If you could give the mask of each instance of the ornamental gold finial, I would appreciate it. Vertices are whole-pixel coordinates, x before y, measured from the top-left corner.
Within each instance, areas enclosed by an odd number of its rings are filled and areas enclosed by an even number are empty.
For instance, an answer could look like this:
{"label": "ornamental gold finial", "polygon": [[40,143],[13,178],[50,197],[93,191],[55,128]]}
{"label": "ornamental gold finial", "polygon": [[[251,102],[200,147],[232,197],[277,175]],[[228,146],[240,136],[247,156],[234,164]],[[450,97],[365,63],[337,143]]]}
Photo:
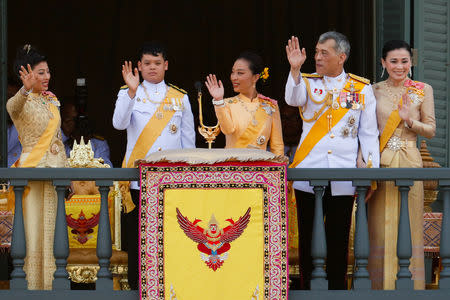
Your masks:
{"label": "ornamental gold finial", "polygon": [[208,144],[208,149],[211,149],[214,142],[217,136],[219,135],[220,131],[219,123],[218,123],[214,126],[206,126],[203,124],[202,105],[202,90],[201,92],[202,84],[199,82],[195,82],[195,88],[196,86],[198,92],[199,114],[199,121],[200,125],[198,128],[199,133],[203,136]]}

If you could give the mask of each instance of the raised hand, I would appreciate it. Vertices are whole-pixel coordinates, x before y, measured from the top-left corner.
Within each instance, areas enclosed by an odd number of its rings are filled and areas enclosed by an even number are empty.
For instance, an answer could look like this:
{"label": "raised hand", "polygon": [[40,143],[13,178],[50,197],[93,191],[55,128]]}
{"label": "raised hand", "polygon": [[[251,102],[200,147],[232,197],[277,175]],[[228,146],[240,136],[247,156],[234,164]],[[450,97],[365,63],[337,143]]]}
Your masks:
{"label": "raised hand", "polygon": [[399,115],[403,121],[404,120],[410,127],[411,123],[411,120],[409,114],[410,109],[410,105],[409,105],[411,100],[410,100],[409,96],[406,93],[402,95],[402,104],[398,104],[398,109]]}
{"label": "raised hand", "polygon": [[27,70],[23,65],[19,71],[19,74],[22,82],[26,91],[27,91],[31,90],[36,83],[37,81],[37,79],[32,70],[30,64],[27,64]]}
{"label": "raised hand", "polygon": [[305,48],[300,48],[299,41],[297,37],[293,36],[288,40],[288,44],[286,46],[286,52],[287,58],[291,66],[291,72],[294,78],[296,78],[299,76],[300,70],[302,66],[306,59],[306,52]]}
{"label": "raised hand", "polygon": [[134,98],[135,95],[138,87],[140,83],[139,80],[139,76],[138,69],[134,67],[134,72],[133,74],[132,62],[130,61],[125,61],[123,65],[122,66],[122,74],[124,81],[128,87],[129,88],[128,93],[130,97],[130,98]]}
{"label": "raised hand", "polygon": [[206,79],[205,84],[208,89],[209,92],[214,99],[215,100],[222,100],[224,96],[224,88],[222,82],[219,80],[218,82],[215,74],[209,74]]}

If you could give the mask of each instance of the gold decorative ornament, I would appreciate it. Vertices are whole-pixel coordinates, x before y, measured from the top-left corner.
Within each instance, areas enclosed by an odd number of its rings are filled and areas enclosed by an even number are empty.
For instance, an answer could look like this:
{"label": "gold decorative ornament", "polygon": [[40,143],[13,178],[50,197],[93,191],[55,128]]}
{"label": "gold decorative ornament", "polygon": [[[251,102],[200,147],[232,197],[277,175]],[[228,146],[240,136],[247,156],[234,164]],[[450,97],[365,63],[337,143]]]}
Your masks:
{"label": "gold decorative ornament", "polygon": [[398,151],[404,146],[404,142],[397,136],[392,136],[387,143],[387,145],[386,145],[390,150],[394,151]]}
{"label": "gold decorative ornament", "polygon": [[94,158],[94,153],[92,149],[90,140],[86,145],[82,136],[79,144],[75,141],[72,149],[70,152],[70,156],[67,161],[67,166],[73,168],[110,168],[110,166],[104,163],[103,158]]}
{"label": "gold decorative ornament", "polygon": [[348,127],[343,127],[341,130],[341,134],[343,138],[345,138],[349,136],[350,131]]}
{"label": "gold decorative ornament", "polygon": [[201,99],[202,97],[201,86],[198,91],[199,116],[199,122],[200,124],[198,128],[199,133],[205,138],[206,142],[208,145],[208,149],[211,149],[214,142],[217,136],[219,135],[220,131],[219,123],[218,123],[214,126],[205,126],[203,122],[202,107],[202,103]]}
{"label": "gold decorative ornament", "polygon": [[[436,200],[438,193],[437,189],[438,185],[438,182],[434,180],[427,180],[423,181],[424,191],[424,212],[432,212],[431,204]],[[423,163],[423,168],[439,168],[441,167],[439,163],[435,162],[428,151],[426,141],[422,140],[421,142],[420,151]]]}
{"label": "gold decorative ornament", "polygon": [[57,142],[53,143],[51,147],[50,148],[50,152],[55,155],[59,153],[60,149],[58,145],[55,143]]}
{"label": "gold decorative ornament", "polygon": [[176,124],[170,124],[169,126],[169,130],[171,134],[175,134],[178,130],[178,128]]}
{"label": "gold decorative ornament", "polygon": [[266,139],[267,138],[263,135],[262,135],[258,137],[257,140],[257,144],[259,145],[263,145],[265,143]]}
{"label": "gold decorative ornament", "polygon": [[349,127],[350,126],[351,127],[355,125],[356,121],[356,119],[352,114],[348,119],[347,123]]}
{"label": "gold decorative ornament", "polygon": [[96,282],[97,278],[97,273],[100,268],[98,265],[67,265],[66,269],[69,274],[69,279],[76,283],[92,283]]}

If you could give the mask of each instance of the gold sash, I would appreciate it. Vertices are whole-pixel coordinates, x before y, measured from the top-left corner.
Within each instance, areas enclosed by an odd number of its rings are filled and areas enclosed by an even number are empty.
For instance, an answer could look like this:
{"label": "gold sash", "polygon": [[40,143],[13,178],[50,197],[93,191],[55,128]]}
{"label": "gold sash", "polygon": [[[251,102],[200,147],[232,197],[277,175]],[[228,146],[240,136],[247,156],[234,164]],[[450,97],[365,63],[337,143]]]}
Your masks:
{"label": "gold sash", "polygon": [[122,164],[122,168],[130,168],[134,167],[135,160],[144,158],[164,129],[173,116],[175,112],[175,110],[164,111],[163,117],[159,120],[157,112],[163,111],[164,105],[170,104],[170,99],[175,98],[181,98],[185,95],[171,87],[169,87],[166,97],[162,102],[144,128],[138,138],[127,162],[126,163],[125,157]]}
{"label": "gold sash", "polygon": [[[329,121],[328,116],[331,116],[331,128],[333,128],[344,116],[350,110],[346,108],[333,109],[329,107],[316,121],[310,130],[300,146],[297,150],[294,157],[293,163],[288,167],[294,168],[304,160],[305,158],[315,146],[329,131]],[[360,91],[365,87],[365,83],[358,81],[352,80],[352,78],[349,78],[346,83],[345,90],[350,90],[351,84],[355,85],[353,87],[356,91]],[[330,104],[324,103],[324,107]],[[307,92],[310,94],[310,91]]]}
{"label": "gold sash", "polygon": [[56,131],[58,130],[58,126],[60,122],[60,116],[58,108],[50,102],[48,106],[54,118],[49,119],[48,125],[40,137],[38,141],[22,164],[18,161],[11,167],[16,167],[20,165],[20,167],[25,168],[31,168],[36,167],[43,157],[46,152],[49,148],[52,140],[55,135]]}
{"label": "gold sash", "polygon": [[[138,138],[127,162],[125,156],[122,164],[122,168],[133,168],[135,160],[144,158],[175,113],[175,110],[164,111],[164,110],[164,106],[170,104],[170,99],[175,98],[182,99],[184,94],[171,87],[169,87],[165,98],[157,109],[144,128]],[[131,198],[129,191],[130,182],[120,182],[119,185],[122,192],[122,202],[125,212],[128,213],[134,210],[135,206]],[[162,118],[158,118],[158,112],[165,111]]]}
{"label": "gold sash", "polygon": [[[401,121],[401,117],[399,116],[398,109],[392,111],[388,118],[388,119],[384,128],[380,136],[380,153],[382,152],[390,138],[391,138],[396,128],[397,128]],[[402,105],[402,98],[400,101],[400,105]]]}
{"label": "gold sash", "polygon": [[258,136],[265,125],[266,121],[267,121],[268,115],[265,111],[260,105],[255,113],[255,119],[257,122],[257,126],[254,126],[249,123],[246,129],[241,135],[238,139],[235,145],[235,148],[247,148],[248,146],[256,141]]}

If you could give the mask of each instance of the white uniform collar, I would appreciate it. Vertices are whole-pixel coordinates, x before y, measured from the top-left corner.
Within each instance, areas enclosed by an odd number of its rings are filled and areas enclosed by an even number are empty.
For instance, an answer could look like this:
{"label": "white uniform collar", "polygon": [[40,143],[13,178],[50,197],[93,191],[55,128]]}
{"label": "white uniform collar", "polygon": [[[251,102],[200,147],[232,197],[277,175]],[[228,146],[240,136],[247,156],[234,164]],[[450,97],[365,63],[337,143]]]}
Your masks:
{"label": "white uniform collar", "polygon": [[165,94],[166,89],[166,85],[164,80],[156,84],[148,82],[149,81],[144,80],[142,83],[145,87],[149,94]]}
{"label": "white uniform collar", "polygon": [[332,77],[324,76],[324,79],[328,85],[329,82],[331,84],[344,83],[347,75],[344,69],[338,76],[334,77]]}

